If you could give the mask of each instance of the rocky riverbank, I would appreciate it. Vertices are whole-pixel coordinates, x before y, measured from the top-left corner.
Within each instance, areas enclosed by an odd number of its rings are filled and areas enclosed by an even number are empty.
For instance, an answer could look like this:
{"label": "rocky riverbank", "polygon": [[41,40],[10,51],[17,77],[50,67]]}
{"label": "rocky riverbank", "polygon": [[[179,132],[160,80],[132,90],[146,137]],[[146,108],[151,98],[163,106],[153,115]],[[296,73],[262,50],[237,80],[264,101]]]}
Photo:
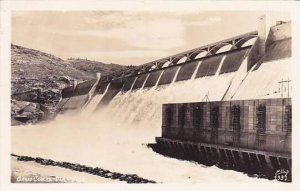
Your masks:
{"label": "rocky riverbank", "polygon": [[[16,161],[31,162],[31,166],[35,163],[45,166],[50,166],[64,168],[79,172],[86,173],[101,177],[109,180],[114,180],[123,181],[127,183],[157,183],[154,181],[150,180],[140,177],[135,174],[124,174],[107,170],[102,168],[96,167],[91,167],[79,164],[67,162],[54,161],[50,159],[46,159],[39,157],[20,156],[13,154],[11,155]],[[12,176],[11,181],[14,182],[28,182],[26,183],[33,182],[51,182],[55,183],[60,182],[71,182],[75,180],[71,179],[68,179],[61,177],[45,175],[29,173],[16,173],[19,172],[16,168],[12,172]]]}

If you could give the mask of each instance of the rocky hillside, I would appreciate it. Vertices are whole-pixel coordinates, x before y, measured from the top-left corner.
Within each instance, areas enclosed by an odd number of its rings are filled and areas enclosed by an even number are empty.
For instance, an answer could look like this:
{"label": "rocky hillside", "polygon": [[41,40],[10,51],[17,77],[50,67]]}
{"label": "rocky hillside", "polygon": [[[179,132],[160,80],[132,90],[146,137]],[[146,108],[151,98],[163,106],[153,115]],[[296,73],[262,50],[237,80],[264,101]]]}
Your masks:
{"label": "rocky hillside", "polygon": [[[99,72],[103,75],[106,75],[126,68],[127,67],[114,64],[105,64],[101,62],[85,60],[86,59],[74,59],[64,60],[53,55],[36,50],[12,44],[11,47],[11,89],[12,105],[11,110],[12,120],[22,123],[32,122],[44,117],[44,113],[55,112],[56,108],[56,105],[60,99],[61,95],[61,90],[66,87],[71,85],[73,80],[75,80],[79,83],[83,81],[90,80],[96,77],[96,73]],[[36,104],[31,104],[31,102],[38,103]]]}
{"label": "rocky hillside", "polygon": [[106,64],[101,62],[88,60],[86,59],[75,58],[71,58],[65,61],[67,62],[73,66],[75,68],[81,71],[83,71],[92,75],[96,72],[100,72],[102,75],[106,75],[111,73],[113,72],[117,72],[126,69],[127,67],[122,65],[114,64]]}
{"label": "rocky hillside", "polygon": [[71,78],[81,80],[86,80],[94,78],[94,75],[77,69],[73,67],[73,65],[53,55],[45,53],[40,51],[19,46],[11,44],[11,58],[12,76],[12,80],[19,78],[34,78],[41,79],[47,76],[68,76]]}
{"label": "rocky hillside", "polygon": [[[29,90],[35,87],[40,87],[48,84],[53,85],[56,81],[63,82],[74,79],[79,82],[95,78],[97,72],[100,72],[103,76],[117,71],[123,70],[127,67],[115,64],[107,64],[100,62],[96,61],[92,61],[85,59],[72,59],[64,60],[53,55],[36,50],[27,48],[20,46],[12,44],[11,47],[11,72],[12,90],[12,94]],[[64,86],[59,85],[60,88],[63,88]]]}

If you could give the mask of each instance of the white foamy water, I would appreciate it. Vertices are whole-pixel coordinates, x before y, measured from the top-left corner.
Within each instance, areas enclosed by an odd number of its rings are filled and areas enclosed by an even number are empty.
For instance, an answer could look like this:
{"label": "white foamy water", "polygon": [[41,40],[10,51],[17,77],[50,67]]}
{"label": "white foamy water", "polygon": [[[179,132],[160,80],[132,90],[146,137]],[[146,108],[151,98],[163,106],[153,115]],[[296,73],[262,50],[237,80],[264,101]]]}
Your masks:
{"label": "white foamy water", "polygon": [[[138,90],[133,92],[120,93],[116,95],[109,105],[94,113],[91,112],[96,104],[101,100],[101,96],[95,97],[91,102],[92,106],[88,106],[84,112],[71,116],[60,116],[50,123],[46,124],[12,127],[12,152],[16,154],[32,156],[34,157],[38,156],[55,160],[73,162],[93,166],[98,166],[107,169],[123,173],[133,173],[148,179],[154,180],[158,182],[178,183],[225,182],[268,182],[270,180],[251,178],[242,173],[229,170],[223,170],[216,167],[206,167],[202,165],[187,161],[181,161],[176,159],[168,158],[154,152],[144,145],[148,143],[154,143],[155,137],[161,135],[161,116],[162,104],[167,103],[181,102],[214,101],[221,100],[224,96],[226,92],[235,93],[229,87],[239,87],[241,82],[245,77],[246,73],[242,70],[238,72],[212,76],[186,81],[173,83],[169,85]],[[252,78],[253,83],[258,83],[259,78]]]}
{"label": "white foamy water", "polygon": [[82,112],[88,114],[92,113],[96,108],[98,103],[100,102],[103,97],[104,94],[99,94],[95,95],[91,100],[89,104],[88,102],[88,106],[87,104],[86,107],[82,109]]}
{"label": "white foamy water", "polygon": [[158,127],[138,126],[125,126],[117,122],[110,122],[96,114],[83,119],[82,116],[64,117],[60,117],[55,121],[48,124],[22,127],[12,127],[12,152],[18,154],[36,157],[38,156],[60,161],[65,161],[83,164],[96,167],[96,166],[122,173],[130,173],[137,174],[145,178],[165,183],[193,183],[226,181],[227,182],[246,181],[257,182],[266,182],[269,180],[251,178],[241,173],[232,171],[225,171],[216,167],[208,167],[187,161],[182,161],[175,159],[165,157],[154,152],[145,146],[146,143],[153,142],[155,136],[159,135],[160,131]]}

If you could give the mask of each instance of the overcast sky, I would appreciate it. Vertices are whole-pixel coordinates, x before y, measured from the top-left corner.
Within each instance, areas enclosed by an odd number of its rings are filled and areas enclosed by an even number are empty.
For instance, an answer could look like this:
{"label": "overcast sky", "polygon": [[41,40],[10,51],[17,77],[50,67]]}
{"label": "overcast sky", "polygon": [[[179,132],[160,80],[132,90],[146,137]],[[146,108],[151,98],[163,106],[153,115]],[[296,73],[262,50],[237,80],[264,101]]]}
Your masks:
{"label": "overcast sky", "polygon": [[[256,30],[258,17],[265,13],[261,12],[195,12],[191,13],[187,12],[167,12],[97,11],[76,12],[48,11],[34,11],[21,12],[20,11],[12,13],[12,43],[23,46],[43,51],[65,59],[72,57],[79,58],[85,58],[100,61],[107,63],[114,63],[126,65],[138,65],[164,57],[237,35]],[[283,12],[273,12],[268,14],[271,22],[275,24],[275,20],[290,20],[290,15]]]}

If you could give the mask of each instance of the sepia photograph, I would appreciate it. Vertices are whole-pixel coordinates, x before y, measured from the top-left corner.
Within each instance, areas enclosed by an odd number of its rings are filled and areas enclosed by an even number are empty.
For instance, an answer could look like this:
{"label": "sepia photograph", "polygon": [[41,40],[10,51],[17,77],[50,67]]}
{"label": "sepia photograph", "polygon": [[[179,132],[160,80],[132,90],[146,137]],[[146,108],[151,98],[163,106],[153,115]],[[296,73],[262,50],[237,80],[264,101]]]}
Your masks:
{"label": "sepia photograph", "polygon": [[[274,9],[263,7],[259,9],[204,9],[199,8],[164,9],[150,3],[149,9],[102,8],[95,2],[96,8],[78,9],[26,9],[1,6],[1,11],[9,10],[7,47],[9,46],[8,67],[6,81],[9,96],[7,126],[8,140],[5,146],[9,148],[7,158],[5,176],[9,177],[9,184],[17,189],[22,185],[37,185],[45,183],[61,184],[68,183],[82,184],[91,183],[117,185],[166,185],[170,184],[195,185],[208,184],[212,186],[220,183],[277,186],[282,189],[296,184],[292,143],[294,108],[294,54],[294,13],[292,8]],[[168,7],[169,3],[161,1],[162,6]],[[195,2],[186,1],[187,8]]]}

